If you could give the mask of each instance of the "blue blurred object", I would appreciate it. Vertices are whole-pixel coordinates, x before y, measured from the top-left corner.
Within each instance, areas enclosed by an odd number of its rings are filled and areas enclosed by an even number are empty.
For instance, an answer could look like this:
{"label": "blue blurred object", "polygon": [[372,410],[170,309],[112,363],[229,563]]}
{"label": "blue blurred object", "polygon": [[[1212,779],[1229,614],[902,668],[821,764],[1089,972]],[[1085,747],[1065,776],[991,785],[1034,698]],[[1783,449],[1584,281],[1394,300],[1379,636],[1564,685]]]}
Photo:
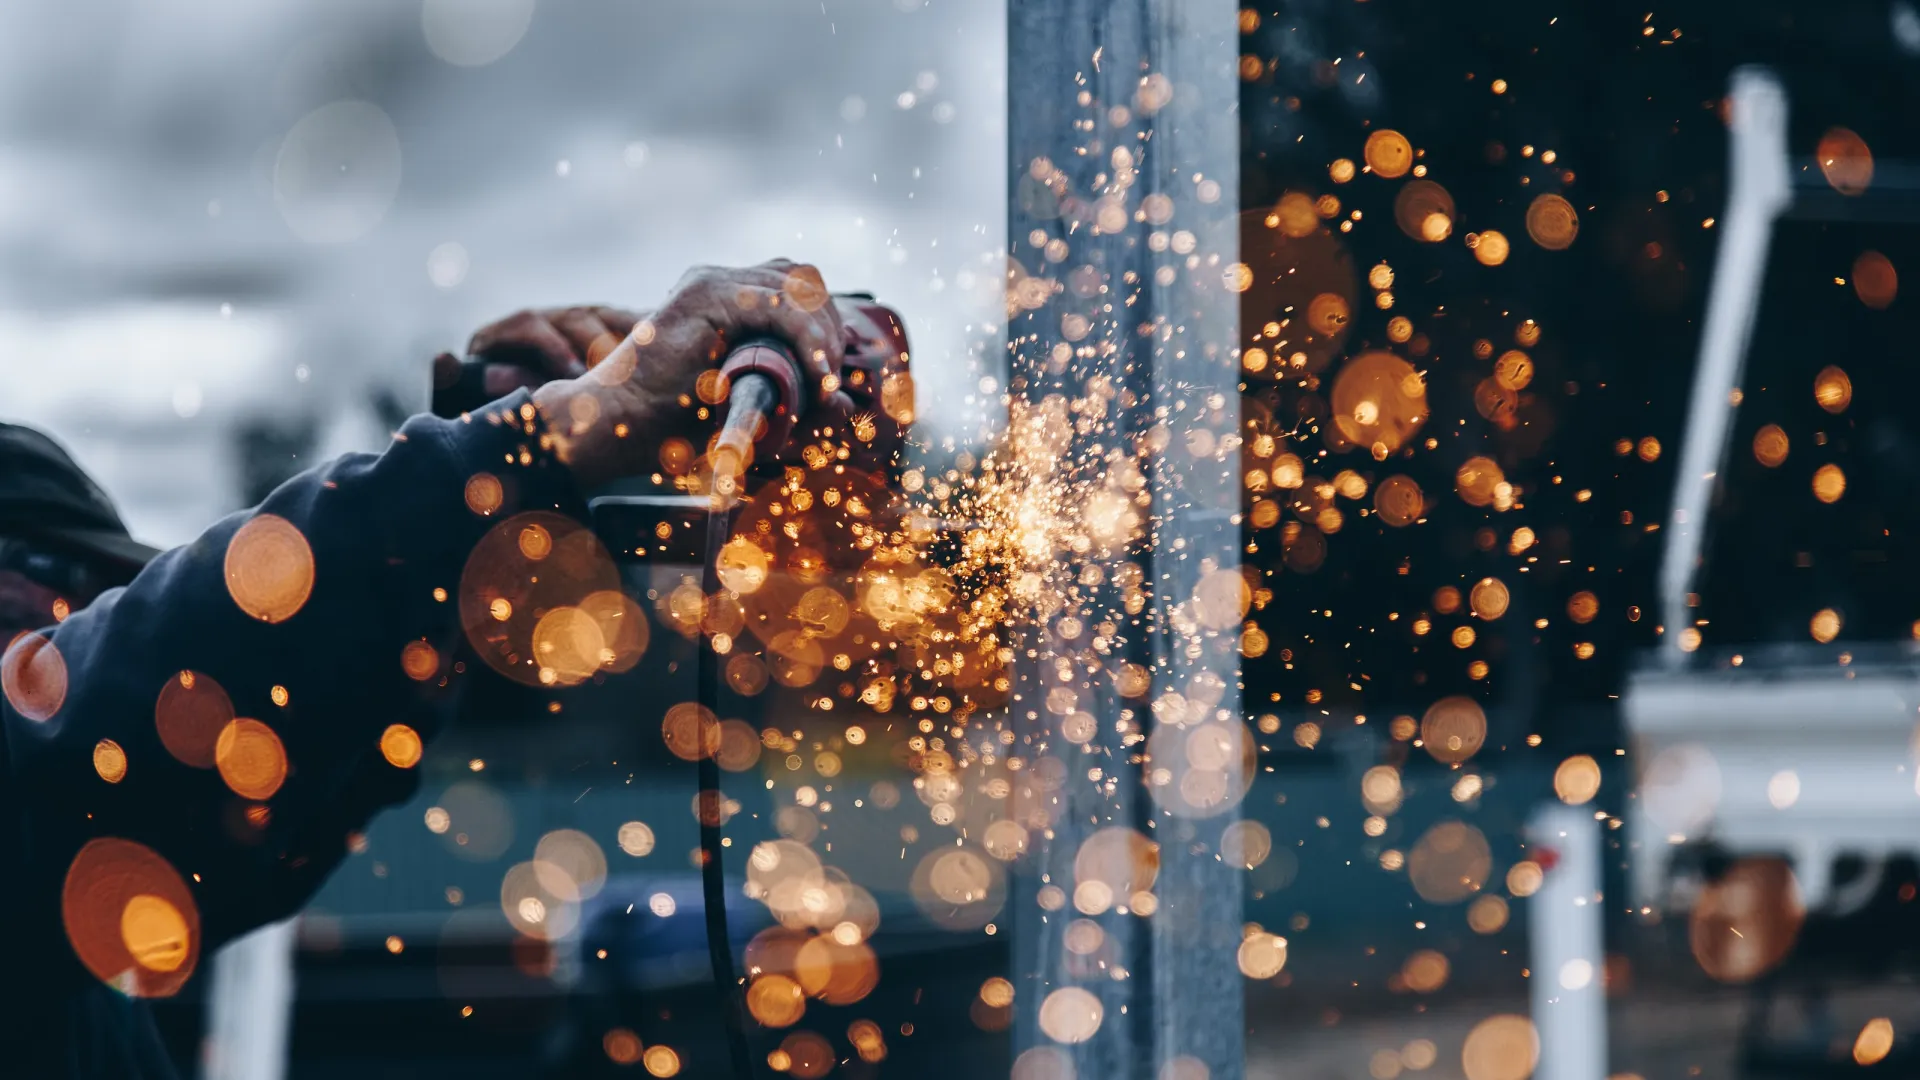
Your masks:
{"label": "blue blurred object", "polygon": [[[584,987],[613,992],[654,991],[713,982],[706,937],[705,910],[700,875],[691,873],[665,875],[627,875],[610,878],[602,892],[585,906],[579,944]],[[754,935],[773,924],[765,905],[750,900],[736,887],[728,889],[725,915],[727,934],[737,957]]]}

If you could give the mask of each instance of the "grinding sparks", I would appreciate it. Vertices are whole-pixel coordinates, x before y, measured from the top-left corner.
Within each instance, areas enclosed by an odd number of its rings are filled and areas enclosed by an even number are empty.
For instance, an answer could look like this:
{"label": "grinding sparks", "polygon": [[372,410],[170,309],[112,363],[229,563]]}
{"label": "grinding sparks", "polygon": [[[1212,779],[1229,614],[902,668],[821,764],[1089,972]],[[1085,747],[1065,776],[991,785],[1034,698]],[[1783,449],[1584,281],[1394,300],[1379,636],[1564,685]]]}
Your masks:
{"label": "grinding sparks", "polygon": [[[637,960],[596,918],[658,937],[700,932],[701,896],[677,878],[718,865],[757,923],[737,941],[738,996],[768,1069],[806,1078],[911,1063],[955,1007],[980,1030],[1045,1042],[1015,1055],[1014,1075],[1055,1080],[1142,1028],[1137,944],[1194,918],[1194,872],[1246,907],[1205,923],[1223,974],[1248,980],[1249,999],[1369,978],[1422,1012],[1482,989],[1482,961],[1525,973],[1520,941],[1566,877],[1553,850],[1507,831],[1514,797],[1611,829],[1634,812],[1633,769],[1597,726],[1571,741],[1524,703],[1542,686],[1577,697],[1623,663],[1627,632],[1725,667],[1711,611],[1669,614],[1592,539],[1626,537],[1646,556],[1677,530],[1650,493],[1696,461],[1659,408],[1620,425],[1589,422],[1641,358],[1596,365],[1529,283],[1604,253],[1651,275],[1698,256],[1699,188],[1674,180],[1676,229],[1657,205],[1613,206],[1575,181],[1576,142],[1546,149],[1540,70],[1468,73],[1477,107],[1502,109],[1514,151],[1429,130],[1291,124],[1307,137],[1244,176],[1173,167],[1143,118],[1181,109],[1187,83],[1098,53],[1063,99],[1083,111],[1079,153],[1014,162],[1016,233],[974,280],[994,318],[977,370],[955,385],[1005,426],[903,445],[901,426],[959,405],[916,390],[904,345],[818,381],[854,405],[795,417],[777,455],[633,429],[655,494],[730,511],[705,538],[699,510],[602,531],[516,503],[528,487],[494,460],[444,477],[448,510],[480,539],[462,572],[411,586],[406,601],[458,626],[410,625],[368,653],[368,671],[427,701],[498,674],[539,697],[541,725],[571,720],[600,685],[643,685],[615,739],[568,742],[537,773],[582,810],[579,828],[532,827],[511,787],[524,782],[518,754],[426,760],[422,728],[379,718],[353,745],[390,780],[429,784],[405,838],[495,870],[492,884],[432,882],[431,897],[512,928],[515,966],[540,980],[622,976]],[[277,841],[323,760],[305,758],[309,725],[334,688],[271,665],[256,672],[178,673],[156,688],[154,739],[99,740],[77,775],[104,807],[167,771],[211,783],[248,836]],[[1838,352],[1813,359],[1766,398],[1756,381],[1732,434],[1737,468],[1767,476],[1826,521],[1884,482],[1845,453],[1877,417],[1878,372]],[[226,548],[226,602],[258,622],[298,621],[332,605],[330,548],[271,515],[254,515]],[[1348,1055],[1379,1080],[1454,1066],[1474,1080],[1525,1076],[1538,1052],[1529,1020],[1481,1013]],[[198,894],[159,883],[75,918],[97,961],[157,977],[194,965]],[[640,1010],[575,1026],[587,1058],[655,1076],[705,1074],[706,1052]],[[897,946],[906,934],[1022,947],[1036,926],[1055,972],[972,970],[956,995],[926,994]],[[1750,868],[1708,897],[1699,965],[1717,978],[1747,975],[1745,954],[1723,943],[1767,937],[1744,902],[1789,894],[1777,872]],[[0,668],[8,703],[30,721],[66,723],[62,640],[30,634]],[[1814,270],[1824,294],[1864,318],[1897,318],[1897,272],[1855,240]],[[1830,664],[1876,616],[1850,597],[1820,594],[1782,605],[1790,632]],[[1368,931],[1367,963],[1339,971],[1317,888],[1371,897],[1414,942]],[[1288,111],[1287,62],[1247,41],[1238,78]],[[811,272],[753,294],[753,304],[818,312],[837,301]],[[1521,975],[1570,992],[1625,978],[1598,956]],[[1786,769],[1764,785],[1775,816],[1803,817],[1826,790]],[[1816,166],[1832,185],[1866,188],[1871,155],[1843,139]],[[941,101],[933,75],[887,91],[889,123],[926,114]],[[712,422],[735,387],[709,370],[680,399],[689,418]],[[547,418],[554,435],[583,437],[612,419],[589,397]],[[347,875],[384,877],[393,853],[382,839],[350,838]],[[1327,58],[1323,87],[1375,89],[1366,56]],[[644,753],[700,783],[653,801]],[[1246,9],[1241,32],[1294,33],[1293,18]],[[429,963],[432,942],[386,937],[393,963]],[[1174,1080],[1208,1076],[1198,1056],[1144,1066]],[[1855,1060],[1884,1058],[1892,1033],[1862,1030]],[[1488,198],[1477,158],[1514,185]],[[1234,183],[1263,193],[1236,221]],[[1204,307],[1238,311],[1216,336]]]}

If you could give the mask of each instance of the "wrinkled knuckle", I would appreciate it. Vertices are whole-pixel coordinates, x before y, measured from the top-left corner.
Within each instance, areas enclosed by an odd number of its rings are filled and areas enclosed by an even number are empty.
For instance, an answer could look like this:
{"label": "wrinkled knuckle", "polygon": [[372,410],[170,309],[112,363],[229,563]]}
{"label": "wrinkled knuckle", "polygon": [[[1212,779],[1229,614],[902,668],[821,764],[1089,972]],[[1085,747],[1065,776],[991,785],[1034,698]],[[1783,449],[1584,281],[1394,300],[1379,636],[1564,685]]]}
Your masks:
{"label": "wrinkled knuckle", "polygon": [[721,272],[720,268],[704,265],[691,267],[683,276],[679,287],[680,291],[696,291],[710,288],[719,280]]}

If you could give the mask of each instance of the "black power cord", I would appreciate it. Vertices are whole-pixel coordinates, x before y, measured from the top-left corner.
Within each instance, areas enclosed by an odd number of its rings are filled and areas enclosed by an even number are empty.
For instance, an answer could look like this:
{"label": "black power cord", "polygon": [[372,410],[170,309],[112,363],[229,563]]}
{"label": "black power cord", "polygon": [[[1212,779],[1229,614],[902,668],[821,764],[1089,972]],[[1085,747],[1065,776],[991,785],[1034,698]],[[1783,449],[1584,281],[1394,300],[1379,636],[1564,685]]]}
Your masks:
{"label": "black power cord", "polygon": [[[731,379],[730,410],[709,454],[713,465],[713,501],[708,507],[706,549],[702,567],[702,593],[709,598],[719,593],[718,558],[731,535],[732,508],[738,504],[737,473],[744,470],[756,438],[765,434],[778,414],[793,419],[802,407],[800,367],[786,344],[761,338],[735,346],[720,370]],[[700,811],[703,902],[710,961],[729,1040],[733,1070],[737,1080],[751,1080],[753,1070],[746,1035],[740,976],[736,973],[727,922],[722,829],[726,808],[717,758],[718,740],[710,747],[706,727],[699,731],[697,771],[701,791],[696,803]],[[719,724],[717,655],[703,634],[697,635],[696,700],[703,710],[700,723]]]}
{"label": "black power cord", "polygon": [[[697,761],[699,819],[702,856],[703,907],[710,961],[728,1039],[733,1072],[737,1080],[751,1080],[753,1073],[742,1013],[740,978],[736,973],[727,920],[722,837],[725,803],[715,745],[710,752],[704,727],[698,734],[700,752]],[[718,724],[718,684],[717,655],[709,642],[699,638],[696,666],[696,700],[702,709],[701,723]],[[710,597],[719,589],[717,559],[729,537],[731,515],[726,508],[714,507],[708,513],[706,554],[702,572],[702,591]]]}

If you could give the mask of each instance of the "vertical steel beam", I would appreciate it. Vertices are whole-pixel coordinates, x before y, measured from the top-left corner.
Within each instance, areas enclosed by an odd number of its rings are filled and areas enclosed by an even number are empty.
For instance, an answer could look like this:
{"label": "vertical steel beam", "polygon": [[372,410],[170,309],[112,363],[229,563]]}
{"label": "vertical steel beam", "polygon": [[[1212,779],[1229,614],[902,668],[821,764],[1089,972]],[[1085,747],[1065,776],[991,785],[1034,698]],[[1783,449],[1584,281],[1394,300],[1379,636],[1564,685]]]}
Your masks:
{"label": "vertical steel beam", "polygon": [[[1079,433],[1073,452],[1081,460],[1132,454],[1151,496],[1151,515],[1130,561],[1144,569],[1153,600],[1125,628],[1109,667],[1137,662],[1151,673],[1151,690],[1139,695],[1083,687],[1080,706],[1095,715],[1099,732],[1087,746],[1062,745],[1043,703],[1057,676],[1040,649],[1019,673],[1012,717],[1024,749],[1057,758],[1057,784],[1044,792],[1051,826],[1039,832],[1011,895],[1017,1012],[1015,1047],[1027,1075],[1055,1077],[1068,1061],[1080,1077],[1232,1080],[1243,1074],[1243,985],[1236,964],[1242,914],[1238,872],[1220,858],[1221,836],[1250,780],[1238,665],[1239,622],[1232,611],[1239,567],[1239,463],[1237,5],[1219,0],[1014,0],[1009,7],[1009,338],[1015,403],[1035,407],[1051,395],[1085,398],[1089,379],[1110,380],[1113,421]],[[1150,918],[1126,909],[1133,896],[1094,916],[1038,903],[1048,885],[1074,897],[1074,857],[1089,836],[1114,826],[1134,829],[1158,845]],[[1100,1000],[1103,1023],[1085,1042],[1061,1044],[1044,1029],[1039,1012],[1049,994],[1076,986]],[[1105,932],[1104,964],[1088,964],[1063,947],[1066,925],[1093,916]],[[1187,737],[1206,725],[1226,743],[1189,761]],[[1212,772],[1209,753],[1231,760]]]}

